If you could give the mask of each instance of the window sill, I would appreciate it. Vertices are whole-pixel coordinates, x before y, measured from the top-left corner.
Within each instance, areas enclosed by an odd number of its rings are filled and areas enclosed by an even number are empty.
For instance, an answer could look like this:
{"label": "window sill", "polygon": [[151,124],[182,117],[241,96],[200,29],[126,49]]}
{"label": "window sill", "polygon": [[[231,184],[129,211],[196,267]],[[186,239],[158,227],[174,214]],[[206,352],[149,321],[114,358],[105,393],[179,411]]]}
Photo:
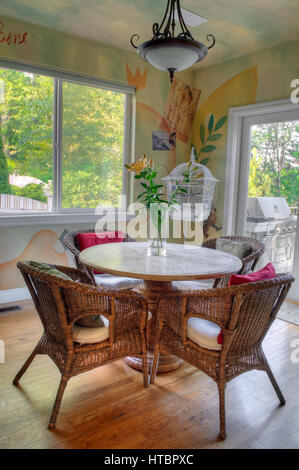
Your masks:
{"label": "window sill", "polygon": [[[81,212],[76,213],[72,213],[48,214],[37,214],[15,215],[0,215],[0,227],[30,226],[50,225],[95,223],[101,218],[100,214]],[[117,212],[117,220],[120,221],[129,220],[134,217],[135,214],[131,214],[124,212]],[[105,214],[105,219],[107,220],[109,214]],[[111,220],[114,215],[115,214],[111,213]]]}

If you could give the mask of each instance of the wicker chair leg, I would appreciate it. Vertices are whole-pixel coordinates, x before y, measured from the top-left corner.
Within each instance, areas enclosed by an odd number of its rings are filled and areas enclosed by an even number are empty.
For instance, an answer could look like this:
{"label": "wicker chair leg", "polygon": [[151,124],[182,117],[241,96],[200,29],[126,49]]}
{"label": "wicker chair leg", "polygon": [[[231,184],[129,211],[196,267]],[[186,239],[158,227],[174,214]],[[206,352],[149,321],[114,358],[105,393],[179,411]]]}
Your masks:
{"label": "wicker chair leg", "polygon": [[226,428],[225,407],[225,392],[226,384],[224,384],[218,383],[219,400],[219,404],[220,424],[220,431],[219,436],[222,440],[226,439]]}
{"label": "wicker chair leg", "polygon": [[153,360],[151,368],[150,383],[150,384],[154,384],[157,371],[159,360],[159,352],[157,348],[156,348],[154,353]]}
{"label": "wicker chair leg", "polygon": [[18,385],[19,381],[23,375],[26,371],[33,360],[37,353],[37,347],[36,347],[26,361],[20,370],[15,377],[13,381],[13,385]]}
{"label": "wicker chair leg", "polygon": [[266,371],[269,378],[272,384],[273,388],[274,388],[282,406],[286,404],[286,401],[279,387],[273,374],[269,365],[267,365]]}
{"label": "wicker chair leg", "polygon": [[68,377],[62,376],[59,387],[56,397],[51,416],[48,426],[48,430],[52,430],[56,427],[56,422],[60,407],[62,399],[67,383],[69,379]]}
{"label": "wicker chair leg", "polygon": [[147,354],[146,352],[142,354],[142,364],[143,374],[144,386],[146,389],[149,385],[148,364],[147,363]]}

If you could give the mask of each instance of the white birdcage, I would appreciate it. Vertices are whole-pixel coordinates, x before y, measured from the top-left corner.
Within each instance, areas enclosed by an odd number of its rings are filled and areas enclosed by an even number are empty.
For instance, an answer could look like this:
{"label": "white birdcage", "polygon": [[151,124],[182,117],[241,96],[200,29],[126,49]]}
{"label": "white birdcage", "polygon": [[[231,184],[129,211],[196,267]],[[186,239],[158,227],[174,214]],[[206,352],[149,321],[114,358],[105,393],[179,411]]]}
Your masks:
{"label": "white birdcage", "polygon": [[[170,201],[171,196],[178,186],[179,185],[188,192],[179,194],[175,197],[176,201],[182,206],[186,203],[191,204],[191,212],[189,212],[189,216],[185,214],[184,219],[188,218],[192,220],[202,221],[207,219],[211,211],[212,205],[215,195],[215,186],[220,181],[214,178],[210,170],[205,166],[195,161],[194,154],[192,151],[191,162],[193,163],[186,163],[179,165],[166,177],[163,180],[166,186],[167,197]],[[181,185],[185,173],[190,171],[190,181]],[[182,218],[181,210],[175,210],[173,213],[173,218]],[[201,204],[201,209],[200,218],[198,210],[195,218],[195,204]]]}

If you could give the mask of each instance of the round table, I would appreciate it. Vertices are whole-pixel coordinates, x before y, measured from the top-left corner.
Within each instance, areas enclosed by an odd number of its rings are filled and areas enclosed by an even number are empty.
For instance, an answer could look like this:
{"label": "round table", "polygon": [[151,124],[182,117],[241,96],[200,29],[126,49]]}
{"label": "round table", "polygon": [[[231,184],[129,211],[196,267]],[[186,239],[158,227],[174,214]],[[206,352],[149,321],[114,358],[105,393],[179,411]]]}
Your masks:
{"label": "round table", "polygon": [[[140,242],[128,242],[124,243],[115,243],[99,245],[88,248],[80,252],[80,260],[89,267],[104,273],[140,279],[144,282],[138,289],[147,299],[152,317],[149,323],[148,346],[149,350],[148,357],[149,366],[151,364],[157,317],[157,301],[159,296],[173,291],[172,281],[212,279],[220,278],[239,271],[242,266],[240,259],[226,252],[192,245],[174,244],[167,244],[167,251],[166,256],[157,256],[149,255],[147,250],[148,244]],[[158,372],[167,372],[177,369],[183,361],[174,356],[160,354]],[[142,370],[141,358],[129,357],[124,360],[132,367],[138,370]]]}

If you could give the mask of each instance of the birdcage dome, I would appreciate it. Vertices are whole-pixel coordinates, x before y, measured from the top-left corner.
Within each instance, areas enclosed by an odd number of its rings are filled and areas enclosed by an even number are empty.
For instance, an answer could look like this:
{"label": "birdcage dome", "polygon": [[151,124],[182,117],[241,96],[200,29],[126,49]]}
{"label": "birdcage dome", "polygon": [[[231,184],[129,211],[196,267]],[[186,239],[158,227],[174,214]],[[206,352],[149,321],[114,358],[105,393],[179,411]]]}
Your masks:
{"label": "birdcage dome", "polygon": [[[189,216],[183,219],[187,218],[198,221],[207,219],[211,211],[212,205],[215,195],[215,190],[216,184],[220,181],[213,177],[211,171],[205,166],[191,159],[191,162],[184,163],[177,166],[172,171],[167,177],[163,178],[166,188],[167,197],[169,201],[172,194],[180,184],[186,191],[186,193],[177,195],[176,199],[181,207],[184,204],[191,204],[191,211]],[[195,204],[201,204],[201,215],[199,219],[199,211],[195,217]],[[190,181],[182,184],[186,172],[188,172],[190,176]],[[176,218],[177,211],[175,211],[173,217]],[[181,213],[179,217],[181,218]]]}

